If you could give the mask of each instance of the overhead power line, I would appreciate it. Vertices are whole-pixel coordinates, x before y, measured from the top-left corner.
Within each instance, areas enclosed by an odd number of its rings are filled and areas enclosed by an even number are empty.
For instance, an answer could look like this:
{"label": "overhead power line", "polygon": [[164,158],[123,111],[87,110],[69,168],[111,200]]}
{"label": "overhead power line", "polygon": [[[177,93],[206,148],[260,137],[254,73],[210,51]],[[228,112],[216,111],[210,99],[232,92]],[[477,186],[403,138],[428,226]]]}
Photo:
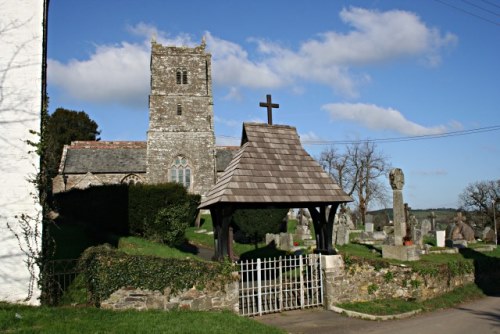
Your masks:
{"label": "overhead power line", "polygon": [[467,0],[461,0],[464,2],[468,4],[473,7],[477,8],[483,11],[491,14],[496,16],[500,16],[500,14],[497,13],[491,10],[484,7],[480,6],[476,4],[471,1]]}
{"label": "overhead power line", "polygon": [[[391,143],[411,141],[424,140],[437,139],[441,138],[462,136],[475,134],[496,131],[500,131],[500,125],[493,125],[495,126],[482,127],[473,129],[456,131],[442,133],[438,134],[420,135],[414,136],[396,137],[369,139],[347,140],[306,140],[302,141],[303,144],[308,145],[341,145],[354,144],[362,142],[379,143]],[[239,140],[239,137],[223,135],[218,135],[217,137],[233,139]]]}
{"label": "overhead power line", "polygon": [[500,130],[500,125],[478,128],[467,130],[455,131],[437,134],[423,135],[414,136],[398,137],[382,138],[372,139],[350,140],[328,141],[308,141],[306,140],[302,143],[309,145],[321,145],[344,144],[353,144],[361,142],[386,143],[404,142],[409,141],[426,140],[450,137],[462,136],[474,134],[487,132],[496,131]]}
{"label": "overhead power line", "polygon": [[453,4],[448,3],[442,0],[433,0],[447,6],[453,8],[466,14],[474,17],[489,23],[493,24],[497,26],[500,26],[500,22],[496,21],[490,19],[470,11],[461,7],[457,6]]}

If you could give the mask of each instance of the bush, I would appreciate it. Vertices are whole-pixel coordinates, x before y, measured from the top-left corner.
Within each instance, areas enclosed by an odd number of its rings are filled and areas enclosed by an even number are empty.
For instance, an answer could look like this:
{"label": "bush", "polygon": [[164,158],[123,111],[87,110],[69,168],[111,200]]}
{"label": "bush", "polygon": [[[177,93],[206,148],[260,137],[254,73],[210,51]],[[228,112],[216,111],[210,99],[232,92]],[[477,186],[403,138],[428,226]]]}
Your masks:
{"label": "bush", "polygon": [[162,209],[175,205],[187,204],[186,211],[187,223],[190,224],[194,223],[196,212],[201,199],[200,195],[188,194],[186,190],[181,184],[175,183],[165,183],[167,184],[149,185],[140,184],[138,185],[131,185],[129,189],[128,205],[129,209],[129,219],[128,217],[131,235],[144,236],[147,230],[154,229],[155,222],[157,218],[158,212]]}
{"label": "bush", "polygon": [[185,203],[183,204],[172,204],[165,208],[159,210],[154,221],[146,226],[145,235],[146,238],[153,241],[165,243],[170,246],[175,247],[180,245],[184,242],[186,229],[189,227],[189,203]]}
{"label": "bush", "polygon": [[231,273],[233,269],[231,262],[205,262],[193,259],[161,258],[152,256],[128,255],[108,246],[104,245],[87,249],[80,259],[79,265],[85,277],[86,286],[90,294],[90,301],[97,306],[114,292],[123,287],[139,288],[163,292],[166,287],[170,288],[172,293],[194,287],[201,289],[207,288],[218,290],[223,289],[225,285],[233,280]]}
{"label": "bush", "polygon": [[[54,197],[54,204],[59,216],[56,221],[57,225],[53,229],[64,229],[72,232],[76,229],[81,230],[81,242],[76,242],[76,244],[84,244],[84,248],[76,249],[73,239],[69,245],[65,234],[60,231],[55,233],[56,252],[58,248],[67,250],[69,248],[74,249],[76,258],[89,245],[95,245],[113,241],[109,238],[114,235],[127,235],[129,231],[127,202],[128,204],[128,187],[125,185],[105,185],[92,187],[85,189],[73,189],[67,192],[58,193]],[[64,258],[67,255],[62,253],[60,257]]]}
{"label": "bush", "polygon": [[286,209],[244,209],[236,210],[232,218],[232,222],[236,229],[235,234],[235,240],[244,243],[253,243],[257,244],[258,242],[262,241],[266,233],[279,233],[281,225],[289,209],[285,208]]}

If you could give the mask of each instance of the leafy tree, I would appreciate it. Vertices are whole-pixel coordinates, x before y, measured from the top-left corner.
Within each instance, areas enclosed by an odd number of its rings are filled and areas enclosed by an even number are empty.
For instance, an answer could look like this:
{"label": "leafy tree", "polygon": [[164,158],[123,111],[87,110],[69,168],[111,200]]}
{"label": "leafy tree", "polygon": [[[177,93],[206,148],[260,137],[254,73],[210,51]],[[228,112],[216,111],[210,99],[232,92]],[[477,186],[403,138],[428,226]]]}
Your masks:
{"label": "leafy tree", "polygon": [[[500,180],[495,180],[481,181],[470,183],[459,196],[459,203],[462,209],[478,214],[482,218],[486,219],[493,227],[493,208],[492,206],[494,201],[499,202],[500,200]],[[497,214],[497,222],[498,220],[498,211]],[[480,221],[476,222],[480,224]]]}
{"label": "leafy tree", "polygon": [[266,233],[278,233],[281,225],[289,209],[240,209],[235,211],[232,218],[232,223],[236,226],[235,238],[242,242],[254,243],[256,249],[258,243],[265,237]]}
{"label": "leafy tree", "polygon": [[83,111],[75,111],[62,108],[57,108],[52,115],[48,117],[45,130],[46,148],[45,160],[49,179],[54,178],[57,174],[64,145],[70,144],[71,141],[82,140],[100,140],[99,136],[100,132],[97,123],[93,120]]}
{"label": "leafy tree", "polygon": [[378,151],[376,145],[370,142],[362,142],[349,145],[346,147],[344,152],[339,152],[335,146],[322,151],[318,160],[320,164],[336,181],[342,189],[355,199],[358,212],[364,225],[366,214],[370,204],[377,201],[382,204],[386,204],[387,200],[387,189],[386,182],[382,182],[381,177],[386,176],[391,168],[388,158],[380,151]]}

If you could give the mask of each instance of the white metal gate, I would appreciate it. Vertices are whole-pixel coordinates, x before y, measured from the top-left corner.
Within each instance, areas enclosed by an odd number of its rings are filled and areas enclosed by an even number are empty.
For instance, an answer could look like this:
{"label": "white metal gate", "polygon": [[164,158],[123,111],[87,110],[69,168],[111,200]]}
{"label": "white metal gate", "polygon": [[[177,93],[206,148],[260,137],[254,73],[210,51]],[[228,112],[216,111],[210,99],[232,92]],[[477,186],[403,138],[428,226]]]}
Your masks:
{"label": "white metal gate", "polygon": [[320,255],[312,254],[311,255],[282,257],[271,259],[259,259],[240,262],[239,304],[241,315],[250,316],[283,311],[323,305],[323,288]]}

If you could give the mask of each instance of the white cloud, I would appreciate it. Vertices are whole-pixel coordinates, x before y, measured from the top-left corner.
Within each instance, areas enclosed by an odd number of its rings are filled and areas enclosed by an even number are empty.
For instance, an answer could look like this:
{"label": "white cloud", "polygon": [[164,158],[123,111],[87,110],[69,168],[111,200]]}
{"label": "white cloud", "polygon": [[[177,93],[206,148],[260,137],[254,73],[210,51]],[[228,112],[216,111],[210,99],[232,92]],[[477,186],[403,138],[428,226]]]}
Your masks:
{"label": "white cloud", "polygon": [[[333,120],[344,120],[354,122],[362,125],[370,129],[377,130],[390,130],[398,132],[404,135],[414,136],[440,134],[449,131],[449,127],[442,125],[430,127],[426,127],[406,119],[400,111],[390,108],[384,108],[372,104],[356,103],[334,103],[322,106],[322,109],[327,111]],[[453,126],[458,126],[456,121]]]}
{"label": "white cloud", "polygon": [[229,91],[223,98],[223,100],[231,100],[240,101],[244,98],[243,97],[239,88],[237,87],[231,87],[230,86]]}
{"label": "white cloud", "polygon": [[219,85],[228,86],[239,86],[253,88],[274,88],[285,85],[282,79],[267,64],[251,61],[248,57],[248,53],[238,44],[215,37],[210,32],[206,32],[205,36],[207,41],[207,45],[213,57],[213,70],[214,82]]}
{"label": "white cloud", "polygon": [[98,46],[89,59],[81,61],[72,60],[65,64],[55,60],[48,60],[48,80],[51,85],[58,86],[71,96],[77,99],[101,103],[113,103],[139,105],[147,107],[147,99],[149,88],[149,52],[144,46],[125,42],[119,45],[107,46]]}
{"label": "white cloud", "polygon": [[[418,58],[433,66],[440,63],[440,51],[445,47],[455,44],[457,40],[455,35],[442,33],[435,28],[429,27],[414,13],[396,10],[382,12],[354,7],[340,11],[340,18],[352,29],[345,33],[327,31],[302,43],[296,50],[273,42],[254,38],[248,40],[256,45],[255,59],[239,44],[216,37],[209,32],[205,33],[208,50],[213,54],[213,72],[214,84],[230,88],[228,99],[241,99],[241,88],[257,89],[286,87],[296,94],[303,92],[305,84],[314,83],[328,86],[338,93],[350,98],[359,96],[359,87],[373,79],[366,73],[358,72],[358,68],[405,57]],[[49,60],[48,76],[49,84],[57,86],[71,97],[92,102],[127,104],[145,106],[149,89],[149,45],[153,37],[162,45],[197,45],[189,34],[171,35],[143,22],[127,28],[130,33],[143,39],[140,43],[123,42],[112,45],[98,45],[87,60],[71,60],[65,63],[55,60]]]}
{"label": "white cloud", "polygon": [[404,57],[414,57],[422,59],[429,65],[436,66],[441,60],[439,52],[442,48],[454,45],[457,41],[457,37],[449,33],[443,35],[437,29],[426,26],[416,14],[410,12],[397,10],[382,12],[358,8],[350,8],[341,10],[340,16],[343,21],[352,28],[348,33],[339,33],[332,31],[325,32],[301,44],[297,51],[266,40],[253,38],[248,40],[256,44],[260,62],[251,61],[241,46],[214,37],[207,33],[209,47],[213,48],[215,76],[219,84],[239,85],[252,88],[276,87],[291,86],[293,90],[299,82],[312,82],[327,85],[345,96],[354,97],[358,96],[358,87],[370,81],[370,76],[365,73],[353,73],[353,69],[359,66],[376,64]]}
{"label": "white cloud", "polygon": [[306,133],[299,134],[300,140],[302,143],[306,145],[309,144],[316,142],[324,141],[323,139],[313,132],[311,131],[310,131]]}

